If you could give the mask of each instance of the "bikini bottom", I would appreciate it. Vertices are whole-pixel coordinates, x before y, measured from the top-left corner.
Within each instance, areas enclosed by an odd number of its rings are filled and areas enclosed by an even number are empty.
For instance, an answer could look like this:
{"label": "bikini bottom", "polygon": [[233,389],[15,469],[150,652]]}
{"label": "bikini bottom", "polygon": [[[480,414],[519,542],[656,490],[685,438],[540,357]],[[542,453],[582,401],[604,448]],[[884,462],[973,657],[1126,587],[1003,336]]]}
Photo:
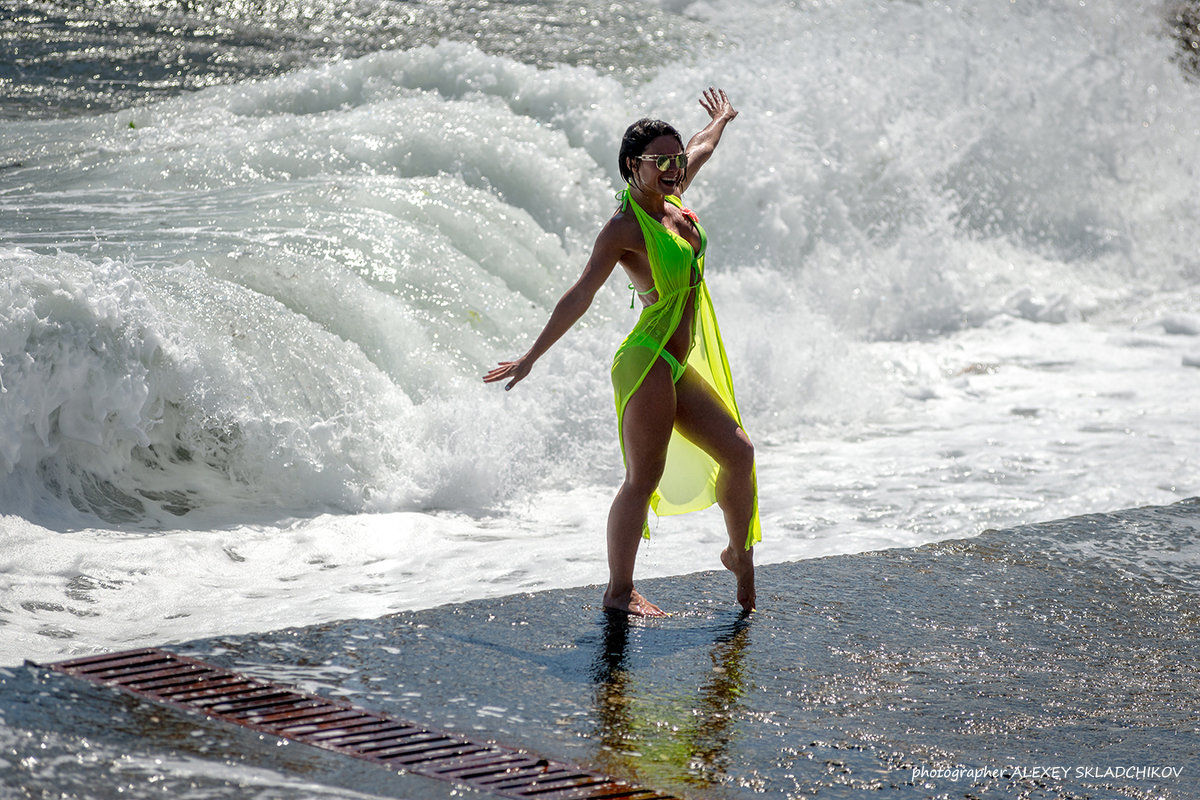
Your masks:
{"label": "bikini bottom", "polygon": [[633,334],[625,342],[626,347],[635,346],[659,351],[659,355],[670,367],[673,382],[678,383],[686,370],[686,358],[683,364],[664,348],[660,350],[657,342],[650,336],[646,334]]}

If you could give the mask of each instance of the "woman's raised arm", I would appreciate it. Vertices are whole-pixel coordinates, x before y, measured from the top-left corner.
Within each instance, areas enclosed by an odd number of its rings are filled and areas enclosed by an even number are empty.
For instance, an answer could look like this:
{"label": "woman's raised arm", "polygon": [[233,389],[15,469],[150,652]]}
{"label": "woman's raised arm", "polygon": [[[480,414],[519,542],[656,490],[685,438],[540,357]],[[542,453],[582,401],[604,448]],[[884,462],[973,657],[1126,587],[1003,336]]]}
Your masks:
{"label": "woman's raised arm", "polygon": [[701,167],[706,163],[713,153],[720,139],[726,125],[738,115],[738,111],[733,108],[724,91],[710,87],[704,92],[699,101],[701,105],[710,116],[710,122],[690,139],[685,150],[688,157],[687,177],[680,188],[680,195],[688,187]]}

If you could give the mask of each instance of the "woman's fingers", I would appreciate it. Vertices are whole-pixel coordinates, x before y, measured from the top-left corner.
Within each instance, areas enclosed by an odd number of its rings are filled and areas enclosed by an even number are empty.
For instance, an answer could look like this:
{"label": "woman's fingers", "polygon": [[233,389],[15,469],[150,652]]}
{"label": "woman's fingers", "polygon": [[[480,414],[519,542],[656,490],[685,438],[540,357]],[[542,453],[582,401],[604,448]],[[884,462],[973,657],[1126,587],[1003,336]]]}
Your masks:
{"label": "woman's fingers", "polygon": [[500,381],[511,376],[512,380],[505,387],[506,391],[511,389],[514,385],[525,377],[528,373],[528,369],[525,369],[522,362],[518,361],[514,362],[500,362],[498,366],[487,373],[483,378],[484,383],[491,383]]}
{"label": "woman's fingers", "polygon": [[731,119],[738,114],[732,107],[724,90],[708,87],[704,92],[700,100],[702,106],[711,117],[715,119],[722,115],[726,115]]}
{"label": "woman's fingers", "polygon": [[490,383],[498,381],[508,376],[513,370],[514,362],[499,362],[499,365],[488,372],[483,378],[484,382]]}

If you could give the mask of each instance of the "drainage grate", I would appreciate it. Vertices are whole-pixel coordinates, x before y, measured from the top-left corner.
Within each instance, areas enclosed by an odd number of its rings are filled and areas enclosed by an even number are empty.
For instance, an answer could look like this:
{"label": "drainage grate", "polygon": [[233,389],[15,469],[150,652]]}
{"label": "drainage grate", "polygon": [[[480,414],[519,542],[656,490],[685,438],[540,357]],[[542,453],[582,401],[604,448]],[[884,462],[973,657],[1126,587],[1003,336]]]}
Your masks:
{"label": "drainage grate", "polygon": [[544,800],[672,800],[676,798],[565,764],[493,744],[476,743],[461,736],[414,724],[382,714],[266,682],[161,649],[150,648],[49,664],[49,669],[117,689],[173,707],[200,713],[257,731],[371,761],[393,769],[457,783],[500,796]]}

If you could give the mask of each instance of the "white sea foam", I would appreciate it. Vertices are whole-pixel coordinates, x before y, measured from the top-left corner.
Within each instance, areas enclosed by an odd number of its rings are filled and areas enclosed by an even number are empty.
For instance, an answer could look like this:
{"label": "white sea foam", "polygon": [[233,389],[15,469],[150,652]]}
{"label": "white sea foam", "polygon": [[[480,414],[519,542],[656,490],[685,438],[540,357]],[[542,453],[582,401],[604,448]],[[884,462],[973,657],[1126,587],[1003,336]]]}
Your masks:
{"label": "white sea foam", "polygon": [[[616,142],[629,119],[652,113],[692,132],[705,121],[696,94],[708,83],[724,85],[742,112],[688,196],[710,231],[709,275],[743,410],[757,444],[766,538],[758,558],[773,561],[972,535],[983,528],[1195,494],[1198,240],[1191,218],[1200,199],[1190,160],[1200,129],[1196,91],[1173,63],[1154,6],[1100,3],[805,5],[684,4],[678,10],[716,32],[693,53],[632,87],[586,67],[537,68],[456,43],[377,54],[90,118],[0,122],[0,224],[8,242],[0,252],[0,498],[4,527],[1,662],[212,633],[255,630],[604,579],[602,522],[620,471],[606,364],[633,318],[623,280],[614,277],[581,324],[510,394],[478,382],[488,365],[524,350],[583,263],[595,231],[614,206]],[[713,567],[724,534],[716,511],[659,522],[638,574],[660,575]]]}

